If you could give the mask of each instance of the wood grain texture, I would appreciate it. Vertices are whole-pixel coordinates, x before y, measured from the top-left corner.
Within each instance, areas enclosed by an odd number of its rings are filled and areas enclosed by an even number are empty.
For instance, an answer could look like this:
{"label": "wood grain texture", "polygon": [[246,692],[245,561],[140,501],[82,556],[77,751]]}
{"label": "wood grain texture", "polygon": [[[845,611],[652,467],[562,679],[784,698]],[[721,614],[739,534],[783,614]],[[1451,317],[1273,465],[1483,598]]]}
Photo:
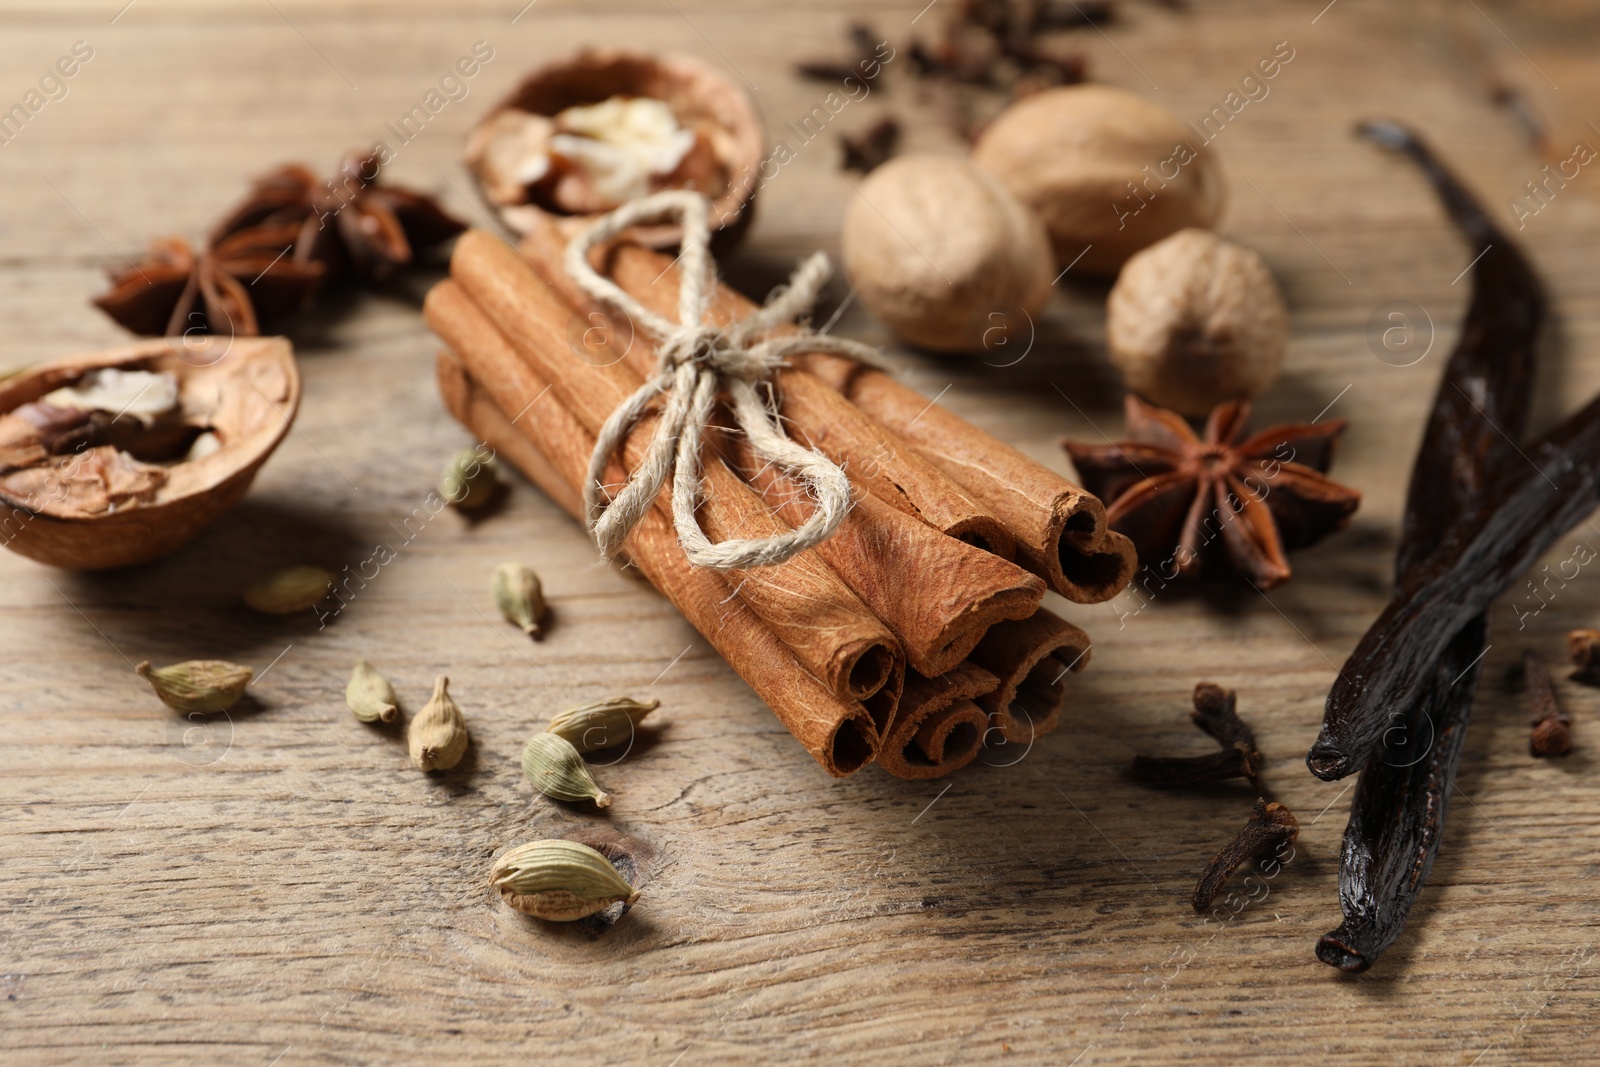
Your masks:
{"label": "wood grain texture", "polygon": [[[1349,798],[1301,766],[1334,671],[1385,600],[1405,480],[1440,362],[1459,329],[1469,256],[1411,168],[1349,135],[1355,119],[1385,113],[1417,123],[1490,205],[1503,208],[1544,165],[1484,89],[1489,70],[1527,84],[1552,51],[1592,56],[1600,34],[1591,4],[1217,0],[1183,11],[1127,0],[1121,25],[1078,36],[1095,74],[1198,120],[1282,39],[1296,58],[1215,140],[1231,189],[1221,230],[1258,248],[1284,283],[1294,327],[1286,377],[1257,405],[1259,423],[1339,416],[1352,424],[1333,474],[1367,494],[1353,527],[1295,558],[1295,579],[1269,596],[1222,584],[1087,607],[1046,602],[1094,637],[1093,665],[1075,677],[1063,727],[1037,744],[991,750],[947,783],[898,782],[876,771],[831,781],[662,598],[595,559],[572,520],[521,482],[480,522],[425,504],[446,455],[468,441],[441,407],[418,303],[427,278],[317,314],[295,331],[306,386],[300,419],[242,504],[178,556],[136,571],[76,576],[0,555],[0,709],[7,731],[0,852],[0,1058],[7,1063],[644,1063],[1154,1063],[1501,1064],[1593,1061],[1600,1053],[1597,752],[1600,694],[1557,678],[1578,750],[1564,761],[1531,761],[1516,662],[1529,647],[1558,660],[1564,631],[1600,617],[1592,567],[1541,602],[1515,590],[1492,609],[1489,656],[1441,855],[1404,938],[1372,974],[1346,981],[1313,960],[1314,939],[1337,922],[1336,853]],[[428,3],[134,4],[10,4],[0,14],[0,101],[9,107],[78,39],[96,55],[0,152],[0,368],[120,342],[118,330],[86,305],[107,267],[164,232],[198,236],[259,171],[288,158],[324,167],[407,111],[477,39],[492,42],[496,58],[396,158],[392,178],[439,191],[453,210],[482,223],[457,157],[465,129],[538,58],[587,39],[680,49],[737,69],[795,155],[768,184],[730,280],[757,299],[809,250],[832,249],[849,188],[831,135],[800,145],[784,128],[826,92],[789,74],[790,58],[834,53],[861,3],[536,3]],[[616,801],[607,822],[635,842],[642,893],[636,909],[597,940],[508,912],[485,885],[490,858],[513,844],[603,823],[531,795],[516,763],[523,739],[556,709],[622,691],[664,702],[626,760],[594,772]],[[1023,361],[1001,368],[894,354],[918,388],[1060,471],[1056,438],[1120,430],[1118,385],[1103,356],[1102,286],[1074,287],[1068,275]],[[1148,792],[1122,777],[1132,752],[1205,752],[1186,710],[1199,679],[1233,687],[1266,755],[1266,781],[1303,825],[1294,860],[1229,921],[1195,919],[1186,902],[1198,872],[1255,801],[1240,788],[1195,795]],[[1546,427],[1600,387],[1600,172],[1587,168],[1516,234],[1549,284],[1558,321],[1545,341],[1534,423]],[[343,681],[359,656],[388,673],[412,714],[442,671],[470,722],[474,744],[459,771],[429,780],[408,766],[402,734],[364,728],[342,706]],[[237,590],[264,568],[301,561],[358,571],[381,542],[397,554],[328,626],[247,615]],[[188,723],[152,701],[132,663],[217,656],[257,667],[253,698],[216,722]],[[554,608],[548,638],[535,645],[495,619],[486,584],[502,559],[534,564]],[[1402,369],[1376,359],[1364,334],[1376,308],[1397,299],[1421,305],[1437,333],[1429,357]],[[891,107],[905,118],[910,148],[951,147],[903,75],[904,48],[881,85],[833,122],[857,130]],[[923,2],[881,4],[879,32],[903,45]],[[870,340],[886,333],[853,305],[834,328]],[[1548,561],[1600,541],[1583,526]]]}

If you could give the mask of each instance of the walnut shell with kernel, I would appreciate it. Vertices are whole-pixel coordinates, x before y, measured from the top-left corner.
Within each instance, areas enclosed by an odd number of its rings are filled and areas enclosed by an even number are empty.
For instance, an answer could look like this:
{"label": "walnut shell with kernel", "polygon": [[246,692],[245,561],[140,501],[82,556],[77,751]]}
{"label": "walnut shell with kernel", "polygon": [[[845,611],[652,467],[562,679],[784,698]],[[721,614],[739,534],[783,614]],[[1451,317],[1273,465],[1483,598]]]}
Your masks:
{"label": "walnut shell with kernel", "polygon": [[1010,105],[982,132],[973,148],[972,160],[999,178],[1018,198],[1036,210],[1046,225],[1059,263],[1086,274],[1113,275],[1133,253],[1185,227],[1211,227],[1220,215],[1224,197],[1222,176],[1212,153],[1176,116],[1134,94],[1111,86],[1090,84],[1055,88],[1032,94]]}
{"label": "walnut shell with kernel", "polygon": [[[632,196],[667,188],[691,188],[710,198],[714,246],[719,250],[737,240],[749,224],[755,190],[777,170],[767,151],[761,119],[749,95],[720,71],[693,56],[652,54],[611,47],[584,48],[538,66],[470,132],[464,158],[485,196],[509,228],[525,235],[548,216],[569,234]],[[636,148],[647,135],[688,138],[689,143],[670,155],[671,168],[651,173],[646,189],[606,188],[604,167],[617,146],[574,133],[599,134],[595,124],[624,126],[616,130],[618,143]],[[678,226],[637,226],[629,238],[652,247],[669,247],[679,240]],[[640,102],[666,104],[674,130],[643,129],[643,118],[661,119],[660,108],[629,107]],[[583,118],[582,130],[564,129],[563,115]],[[561,151],[561,137],[589,150],[575,154]]]}
{"label": "walnut shell with kernel", "polygon": [[870,172],[846,212],[841,239],[843,262],[863,304],[909,343],[932,350],[980,352],[1007,341],[1039,310],[1049,295],[1055,269],[1047,237],[1039,218],[990,175],[962,158],[931,155],[901,156]]}
{"label": "walnut shell with kernel", "polygon": [[[237,502],[288,431],[298,407],[302,386],[289,341],[282,338],[195,335],[150,340],[90,354],[66,357],[0,378],[0,545],[51,566],[81,570],[112,568],[148,562],[177,550]],[[128,402],[106,387],[106,378],[138,376],[146,385]]]}
{"label": "walnut shell with kernel", "polygon": [[1112,362],[1120,369],[1130,390],[1160,406],[1194,417],[1204,416],[1223,401],[1254,398],[1276,379],[1281,368],[1289,339],[1288,308],[1270,271],[1258,253],[1199,229],[1185,229],[1134,255],[1124,267],[1108,298],[1107,342]]}

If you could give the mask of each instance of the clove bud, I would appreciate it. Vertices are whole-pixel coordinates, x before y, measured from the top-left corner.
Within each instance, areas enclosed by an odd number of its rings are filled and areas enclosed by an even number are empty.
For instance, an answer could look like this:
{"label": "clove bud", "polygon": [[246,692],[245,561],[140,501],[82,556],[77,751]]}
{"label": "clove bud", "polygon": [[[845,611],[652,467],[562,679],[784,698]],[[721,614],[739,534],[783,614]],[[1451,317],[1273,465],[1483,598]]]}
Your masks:
{"label": "clove bud", "polygon": [[1286,806],[1276,802],[1270,803],[1258,798],[1250,819],[1242,830],[1216,855],[1200,876],[1192,897],[1192,904],[1196,912],[1202,913],[1210,908],[1217,895],[1237,868],[1244,863],[1258,859],[1295,840],[1298,833],[1298,822]]}
{"label": "clove bud", "polygon": [[1257,790],[1261,789],[1259,774],[1261,759],[1252,729],[1236,714],[1236,693],[1211,683],[1197,684],[1193,695],[1194,711],[1190,713],[1193,723],[1223,746],[1222,751],[1205,756],[1187,757],[1156,757],[1136,755],[1131,768],[1131,776],[1140,782],[1161,786],[1186,786],[1213,782],[1239,777],[1247,778]]}
{"label": "clove bud", "polygon": [[1542,659],[1530,649],[1524,656],[1524,670],[1532,728],[1530,739],[1530,754],[1538,759],[1569,755],[1572,748],[1570,729],[1571,719],[1557,704],[1549,672]]}

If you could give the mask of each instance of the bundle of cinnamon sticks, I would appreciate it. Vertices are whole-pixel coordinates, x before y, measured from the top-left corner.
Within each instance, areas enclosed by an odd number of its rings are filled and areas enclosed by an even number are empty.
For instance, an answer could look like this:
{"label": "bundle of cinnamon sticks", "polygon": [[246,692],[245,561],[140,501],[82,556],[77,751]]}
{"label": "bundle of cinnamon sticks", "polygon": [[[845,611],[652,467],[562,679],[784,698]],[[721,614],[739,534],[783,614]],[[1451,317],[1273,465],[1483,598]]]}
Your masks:
{"label": "bundle of cinnamon sticks", "polygon": [[[775,376],[772,391],[790,435],[834,461],[850,474],[855,503],[832,538],[779,564],[723,572],[692,566],[676,540],[666,491],[625,543],[630,561],[690,620],[829,773],[845,777],[873,760],[900,778],[934,778],[971,763],[985,743],[1026,743],[1056,727],[1065,697],[1064,676],[1088,663],[1088,635],[1040,606],[1047,587],[1078,603],[1097,603],[1115,596],[1131,577],[1136,561],[1130,541],[1108,529],[1100,500],[881,372],[831,354],[801,355]],[[438,358],[439,385],[450,412],[577,519],[584,522],[583,487],[597,432],[607,417],[656,370],[657,353],[645,336],[622,331],[598,348],[589,343],[607,319],[562,269],[566,239],[552,226],[534,230],[517,251],[487,231],[470,231],[457,242],[450,273],[426,298],[426,320],[448,346]],[[712,540],[770,537],[805,522],[813,502],[782,473],[754,461],[740,436],[724,429],[708,435],[699,521]],[[622,242],[597,251],[594,266],[647,308],[671,316],[678,303],[678,275],[670,257]],[[605,488],[618,489],[640,462],[656,428],[654,414],[638,421],[604,477]],[[712,301],[709,323],[722,326],[756,310],[748,300],[723,284]]]}

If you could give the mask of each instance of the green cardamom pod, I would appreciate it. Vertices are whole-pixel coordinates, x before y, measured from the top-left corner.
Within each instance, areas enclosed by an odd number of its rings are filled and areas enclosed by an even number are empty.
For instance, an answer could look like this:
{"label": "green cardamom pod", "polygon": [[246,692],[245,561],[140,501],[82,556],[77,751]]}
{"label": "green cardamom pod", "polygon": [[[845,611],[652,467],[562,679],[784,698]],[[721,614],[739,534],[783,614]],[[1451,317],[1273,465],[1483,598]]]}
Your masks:
{"label": "green cardamom pod", "polygon": [[612,798],[598,787],[577,749],[569,741],[555,734],[541,733],[533,736],[526,744],[522,756],[522,765],[526,775],[541,792],[557,799],[568,801],[593,800],[596,806],[602,808],[610,806]]}
{"label": "green cardamom pod", "polygon": [[578,842],[565,840],[544,840],[515,847],[493,861],[489,882],[512,908],[538,918],[553,921],[572,921],[600,912],[619,900],[631,905],[639,894],[601,853]]}
{"label": "green cardamom pod", "polygon": [[593,752],[625,743],[631,739],[639,722],[661,705],[659,699],[642,702],[626,697],[616,697],[583,704],[557,714],[547,728],[547,732],[562,737],[581,753]]}
{"label": "green cardamom pod", "polygon": [[498,606],[508,620],[520,626],[524,632],[536,638],[541,636],[541,622],[546,610],[540,580],[532,569],[520,563],[502,563],[495,570],[492,582],[492,590]]}
{"label": "green cardamom pod", "polygon": [[171,708],[186,713],[211,713],[226,710],[239,700],[254,675],[251,668],[220,660],[193,660],[154,669],[148,661],[140,662],[135,671],[148,681],[159,698]]}
{"label": "green cardamom pod", "polygon": [[251,609],[268,614],[283,615],[309,610],[326,598],[334,582],[334,575],[319,566],[299,565],[274,571],[247,585],[243,591],[243,600]]}
{"label": "green cardamom pod", "polygon": [[425,771],[452,769],[460,762],[468,746],[469,736],[464,718],[459,708],[447,692],[448,678],[442,675],[437,677],[431,699],[411,721],[408,730],[408,742],[411,759],[421,769]]}
{"label": "green cardamom pod", "polygon": [[364,722],[382,721],[386,723],[393,722],[399,715],[394,688],[382,675],[365,660],[359,660],[355,665],[346,692],[347,704],[358,719]]}
{"label": "green cardamom pod", "polygon": [[491,452],[470,447],[457,452],[446,465],[438,489],[445,500],[459,508],[470,510],[481,507],[492,499],[498,487],[497,464]]}

